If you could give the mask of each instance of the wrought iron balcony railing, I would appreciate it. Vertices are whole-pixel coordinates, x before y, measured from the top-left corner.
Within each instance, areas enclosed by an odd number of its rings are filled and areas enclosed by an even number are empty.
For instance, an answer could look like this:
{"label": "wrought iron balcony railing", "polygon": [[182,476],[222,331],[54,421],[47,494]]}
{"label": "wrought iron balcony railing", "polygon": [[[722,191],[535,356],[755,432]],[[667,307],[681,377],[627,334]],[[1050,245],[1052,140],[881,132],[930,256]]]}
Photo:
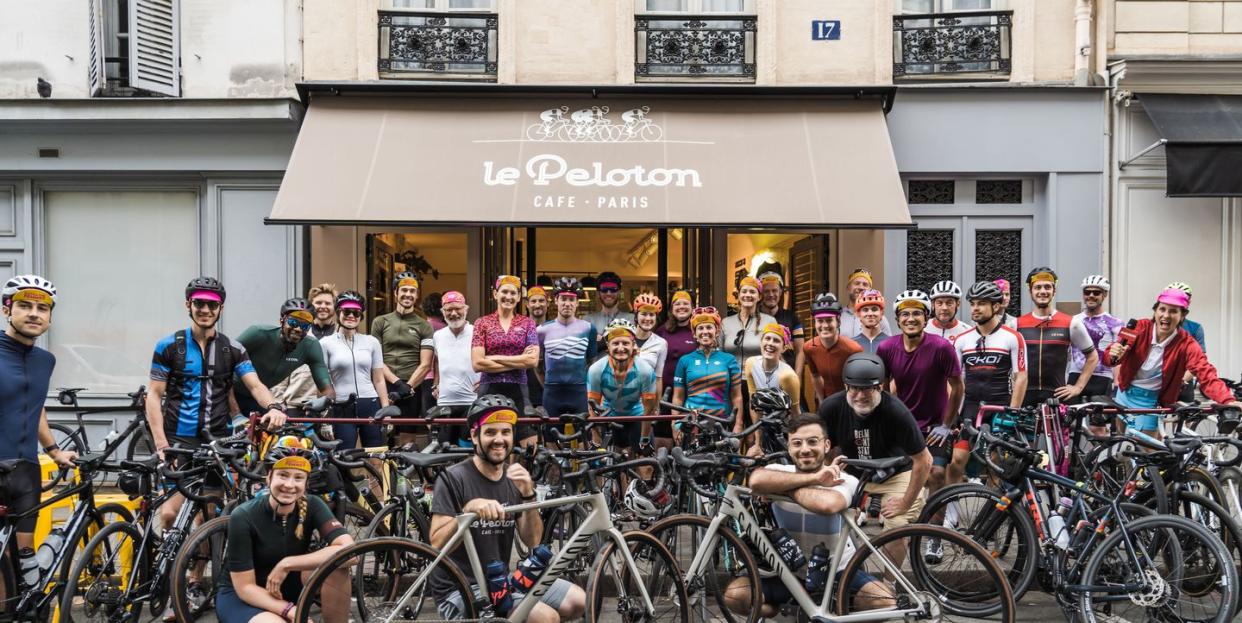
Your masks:
{"label": "wrought iron balcony railing", "polygon": [[1012,11],[973,11],[935,14],[909,14],[897,15],[893,17],[894,79],[948,76],[964,77],[968,74],[979,74],[981,78],[999,78],[1009,75],[1011,67],[1011,43]]}
{"label": "wrought iron balcony railing", "polygon": [[635,19],[636,51],[635,75],[637,80],[692,79],[753,82],[756,74],[755,56],[757,20],[755,16],[729,15],[640,14]]}
{"label": "wrought iron balcony railing", "polygon": [[403,77],[414,77],[420,74],[439,78],[448,77],[494,79],[497,73],[498,17],[496,13],[462,12],[450,12],[379,11],[379,30],[378,68],[381,75],[399,74]]}

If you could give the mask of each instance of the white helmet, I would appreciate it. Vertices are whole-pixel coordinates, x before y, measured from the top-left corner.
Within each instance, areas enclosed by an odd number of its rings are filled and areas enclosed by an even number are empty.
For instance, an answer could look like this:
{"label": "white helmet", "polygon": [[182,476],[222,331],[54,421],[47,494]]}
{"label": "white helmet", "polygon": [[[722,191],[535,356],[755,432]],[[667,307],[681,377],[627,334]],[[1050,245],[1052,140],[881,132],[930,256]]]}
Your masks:
{"label": "white helmet", "polygon": [[1099,288],[1106,292],[1110,292],[1110,283],[1108,279],[1102,275],[1089,275],[1082,280],[1081,288],[1085,289],[1089,287],[1094,287]]}
{"label": "white helmet", "polygon": [[900,293],[896,298],[894,302],[894,312],[900,312],[903,308],[910,307],[921,307],[928,316],[932,313],[932,306],[931,299],[923,292],[919,290],[907,290]]}
{"label": "white helmet", "polygon": [[949,297],[957,299],[961,298],[963,294],[962,290],[958,284],[950,280],[945,280],[936,283],[931,287],[929,298],[932,300],[939,298]]}
{"label": "white helmet", "polygon": [[21,275],[10,278],[5,284],[2,293],[0,293],[4,305],[9,305],[13,296],[19,291],[30,289],[37,290],[46,293],[55,304],[57,296],[57,291],[54,285],[49,281],[37,275]]}
{"label": "white helmet", "polygon": [[624,496],[624,503],[627,508],[632,511],[640,518],[651,519],[659,518],[663,513],[663,509],[650,499],[647,493],[649,488],[643,480],[638,478],[632,478]]}

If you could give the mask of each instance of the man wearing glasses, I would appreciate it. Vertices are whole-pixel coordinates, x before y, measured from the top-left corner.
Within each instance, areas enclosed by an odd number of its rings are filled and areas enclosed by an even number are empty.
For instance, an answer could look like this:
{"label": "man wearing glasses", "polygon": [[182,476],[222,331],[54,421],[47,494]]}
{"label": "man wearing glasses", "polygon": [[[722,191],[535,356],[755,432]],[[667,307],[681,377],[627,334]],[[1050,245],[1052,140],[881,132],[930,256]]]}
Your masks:
{"label": "man wearing glasses", "polygon": [[[1115,342],[1120,330],[1124,325],[1124,321],[1106,312],[1105,305],[1110,289],[1110,281],[1102,275],[1090,275],[1083,279],[1081,286],[1083,306],[1081,312],[1074,317],[1075,321],[1080,322],[1085,328],[1092,341],[1097,352],[1102,339],[1107,335],[1110,342]],[[1099,364],[1091,373],[1084,390],[1076,401],[1081,402],[1096,396],[1110,396],[1113,378],[1111,367]],[[1077,347],[1072,347],[1068,383],[1076,384],[1080,378],[1087,358],[1085,353]]]}
{"label": "man wearing glasses", "polygon": [[605,271],[600,273],[596,279],[596,285],[600,306],[599,310],[586,315],[584,319],[593,325],[598,340],[595,358],[603,356],[607,351],[607,346],[602,341],[606,334],[609,323],[618,318],[623,318],[628,320],[632,323],[636,321],[634,314],[620,309],[620,292],[622,285],[622,280],[615,272]]}
{"label": "man wearing glasses", "polygon": [[[331,381],[319,341],[308,335],[313,321],[310,303],[305,299],[299,297],[288,300],[281,306],[279,326],[255,325],[248,328],[237,338],[248,354],[255,372],[264,386],[270,388],[288,379],[292,372],[303,365],[307,366],[320,395],[332,395]],[[234,395],[243,415],[263,410],[244,384],[234,383]]]}

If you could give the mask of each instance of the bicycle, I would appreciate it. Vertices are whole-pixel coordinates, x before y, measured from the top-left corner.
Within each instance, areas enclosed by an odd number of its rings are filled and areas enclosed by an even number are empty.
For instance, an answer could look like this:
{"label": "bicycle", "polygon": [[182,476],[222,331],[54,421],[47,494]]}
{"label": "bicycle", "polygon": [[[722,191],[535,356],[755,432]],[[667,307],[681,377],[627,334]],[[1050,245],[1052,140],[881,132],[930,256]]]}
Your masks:
{"label": "bicycle", "polygon": [[[586,519],[556,553],[541,576],[507,615],[507,620],[522,623],[552,584],[585,554],[594,553],[593,538],[600,534],[607,543],[599,553],[587,590],[586,621],[599,621],[608,601],[608,612],[620,614],[623,621],[665,618],[682,621],[688,619],[688,600],[676,562],[666,548],[647,532],[622,533],[613,523],[603,495],[595,484],[597,476],[612,471],[649,466],[658,471],[657,481],[662,484],[663,478],[659,459],[643,458],[596,469],[589,464],[577,472],[564,474],[563,478],[585,482],[588,493],[504,507],[507,515],[562,506],[585,505],[591,509]],[[470,529],[478,516],[466,512],[455,519],[457,528],[441,550],[408,539],[380,538],[353,544],[336,553],[309,578],[298,602],[296,622],[306,623],[313,601],[320,596],[326,580],[339,569],[352,568],[354,600],[362,621],[436,620],[440,618],[429,580],[437,569],[450,587],[439,596],[457,591],[463,596],[463,621],[496,615],[490,600],[472,590],[468,574],[476,587],[488,587]],[[458,546],[465,547],[471,562],[465,574],[446,554]],[[648,565],[640,569],[639,561]]]}
{"label": "bicycle", "polygon": [[85,387],[58,388],[57,400],[60,404],[71,408],[75,413],[77,424],[76,429],[65,424],[49,422],[49,427],[71,441],[72,449],[83,455],[87,450],[86,426],[83,419],[84,415],[129,411],[134,411],[134,417],[123,431],[118,431],[114,428],[106,437],[104,444],[109,455],[117,449],[122,442],[128,441],[124,458],[129,461],[146,461],[155,454],[154,445],[145,411],[146,386],[139,386],[138,390],[125,394],[130,400],[130,404],[125,406],[80,407],[78,395]]}

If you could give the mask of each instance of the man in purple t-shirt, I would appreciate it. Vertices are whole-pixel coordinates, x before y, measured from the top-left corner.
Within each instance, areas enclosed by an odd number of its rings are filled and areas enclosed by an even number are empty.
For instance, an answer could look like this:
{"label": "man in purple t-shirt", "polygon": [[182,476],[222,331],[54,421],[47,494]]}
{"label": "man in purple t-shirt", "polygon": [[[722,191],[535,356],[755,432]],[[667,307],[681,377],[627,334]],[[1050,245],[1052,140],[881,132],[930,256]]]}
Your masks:
{"label": "man in purple t-shirt", "polygon": [[890,337],[879,345],[876,353],[883,361],[893,384],[893,393],[910,409],[926,439],[927,446],[933,457],[933,468],[926,483],[930,494],[944,486],[945,470],[951,459],[954,437],[951,429],[961,408],[964,395],[963,372],[955,349],[947,339],[924,332],[933,309],[927,294],[917,290],[908,290],[900,294],[895,302],[896,320],[902,335]]}

